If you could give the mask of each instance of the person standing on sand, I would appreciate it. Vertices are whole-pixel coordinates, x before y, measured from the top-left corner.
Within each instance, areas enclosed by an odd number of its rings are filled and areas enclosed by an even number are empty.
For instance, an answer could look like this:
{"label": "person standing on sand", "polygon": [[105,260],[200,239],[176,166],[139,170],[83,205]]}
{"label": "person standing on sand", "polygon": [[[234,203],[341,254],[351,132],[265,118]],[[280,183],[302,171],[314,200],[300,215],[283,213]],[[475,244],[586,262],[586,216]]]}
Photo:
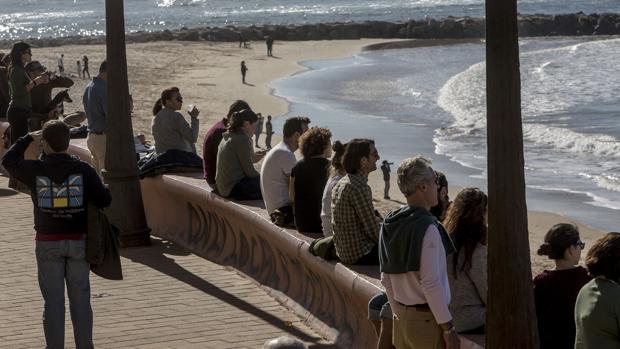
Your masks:
{"label": "person standing on sand", "polygon": [[82,74],[82,78],[86,78],[86,74],[88,74],[88,79],[92,78],[91,77],[89,71],[89,60],[87,56],[83,56],[82,61],[83,59],[83,67]]}
{"label": "person standing on sand", "polygon": [[268,115],[267,120],[265,124],[266,134],[266,139],[265,141],[267,149],[269,150],[272,148],[271,143],[271,139],[274,132],[273,131],[272,121],[271,123],[272,116],[270,115]]}
{"label": "person standing on sand", "polygon": [[255,147],[258,148],[259,148],[259,138],[263,130],[264,118],[261,114],[262,113],[257,113],[258,118],[257,125],[255,132]]}
{"label": "person standing on sand", "polygon": [[64,53],[63,55],[62,53],[58,59],[58,67],[59,75],[62,76],[64,75],[64,70],[65,72],[64,65]]}
{"label": "person standing on sand", "polygon": [[394,165],[391,163],[386,160],[385,159],[382,163],[381,169],[383,174],[384,184],[385,182],[384,189],[384,199],[390,199],[389,193],[390,185],[390,171],[391,173],[390,165]]}
{"label": "person standing on sand", "polygon": [[272,57],[272,51],[274,40],[271,36],[266,36],[267,55],[267,56]]}
{"label": "person standing on sand", "polygon": [[392,211],[387,215],[381,227],[379,242],[379,251],[381,282],[385,288],[393,314],[393,343],[397,348],[456,349],[460,348],[460,340],[453,324],[449,307],[451,296],[447,268],[447,256],[455,252],[455,247],[446,230],[428,210],[438,202],[436,176],[429,159],[419,156],[403,160],[397,171],[399,188],[405,197],[407,205]]}
{"label": "person standing on sand", "polygon": [[245,84],[246,82],[245,80],[246,74],[248,70],[247,65],[246,67],[245,61],[241,61],[241,65],[240,69],[242,77],[242,83]]}
{"label": "person standing on sand", "polygon": [[82,78],[82,69],[80,60],[77,60],[76,63],[77,69],[77,73],[79,78]]}
{"label": "person standing on sand", "polygon": [[[39,286],[44,300],[43,326],[47,348],[64,348],[65,332],[65,286],[68,296],[76,348],[93,348],[92,330],[93,318],[89,277],[90,266],[86,259],[87,207],[91,203],[98,208],[108,207],[112,200],[109,190],[104,186],[96,172],[89,164],[67,153],[70,140],[70,130],[68,125],[58,120],[50,120],[43,126],[43,130],[32,133],[20,138],[7,152],[2,162],[5,169],[28,187],[34,207],[35,247]],[[24,160],[24,153],[31,143],[42,145],[45,156],[38,160]]]}

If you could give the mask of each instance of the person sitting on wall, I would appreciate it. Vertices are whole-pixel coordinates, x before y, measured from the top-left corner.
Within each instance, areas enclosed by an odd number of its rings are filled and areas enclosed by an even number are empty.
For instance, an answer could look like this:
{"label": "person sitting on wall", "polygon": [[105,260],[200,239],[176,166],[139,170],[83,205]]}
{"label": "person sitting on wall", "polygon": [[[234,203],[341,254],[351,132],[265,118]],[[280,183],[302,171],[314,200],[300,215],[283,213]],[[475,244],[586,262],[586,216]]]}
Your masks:
{"label": "person sitting on wall", "polygon": [[354,139],[347,144],[343,159],[343,164],[347,173],[335,186],[332,193],[333,240],[338,257],[344,264],[379,265],[377,245],[379,234],[379,225],[381,218],[377,215],[373,205],[371,188],[367,183],[369,173],[377,169],[376,163],[380,158],[373,141],[368,139]]}
{"label": "person sitting on wall", "polygon": [[322,197],[321,219],[323,235],[327,237],[333,236],[332,215],[332,191],[337,182],[347,174],[343,166],[342,160],[346,146],[339,141],[335,141],[332,147],[333,155],[331,161],[331,166],[333,170],[333,174],[326,185]]}
{"label": "person sitting on wall", "polygon": [[245,109],[252,110],[246,101],[241,100],[237,100],[230,105],[227,115],[224,118],[213,125],[206,133],[203,143],[203,162],[204,178],[212,189],[216,190],[216,168],[218,148],[223,136],[226,131],[232,114]]}
{"label": "person sitting on wall", "polygon": [[283,140],[269,151],[265,157],[261,167],[261,178],[260,183],[262,194],[268,214],[269,214],[272,222],[279,226],[286,227],[294,227],[294,218],[292,205],[289,195],[289,188],[291,172],[296,163],[294,152],[298,149],[300,136],[307,130],[310,119],[306,117],[291,117],[285,121],[283,128]]}
{"label": "person sitting on wall", "polygon": [[330,163],[328,159],[331,155],[331,133],[328,129],[316,127],[309,130],[302,135],[299,140],[300,148],[303,158],[296,163],[291,172],[290,183],[289,187],[290,193],[290,198],[293,203],[295,225],[298,231],[304,233],[322,233],[321,218],[321,201],[324,188],[328,178]]}
{"label": "person sitting on wall", "polygon": [[264,152],[254,152],[252,142],[252,136],[254,133],[258,118],[256,114],[250,109],[245,109],[232,114],[229,121],[228,132],[224,133],[218,148],[216,167],[216,184],[218,192],[221,196],[239,200],[257,200],[262,199],[260,181],[260,173],[256,171],[253,164],[261,160],[264,156]]}
{"label": "person sitting on wall", "polygon": [[182,115],[177,111],[182,108],[183,100],[180,91],[177,87],[173,87],[163,90],[160,97],[155,103],[153,110],[154,116],[151,127],[155,145],[156,152],[159,154],[171,149],[179,150],[187,152],[196,153],[195,144],[198,138],[199,126],[198,114],[201,112],[195,107],[188,111],[191,121],[191,126]]}

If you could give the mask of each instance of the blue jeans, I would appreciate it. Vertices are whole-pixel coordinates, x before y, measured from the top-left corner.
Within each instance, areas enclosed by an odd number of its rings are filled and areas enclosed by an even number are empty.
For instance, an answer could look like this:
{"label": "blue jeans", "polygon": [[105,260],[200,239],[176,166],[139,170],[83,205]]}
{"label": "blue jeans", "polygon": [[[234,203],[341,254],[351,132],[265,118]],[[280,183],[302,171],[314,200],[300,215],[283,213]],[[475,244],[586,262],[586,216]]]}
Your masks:
{"label": "blue jeans", "polygon": [[92,333],[93,316],[90,301],[90,290],[89,277],[90,267],[85,258],[85,240],[63,240],[59,241],[36,241],[36,253],[39,284],[44,301],[43,324],[46,341],[48,349],[64,348],[64,332],[65,314],[64,287],[66,282],[74,333],[76,348],[93,348]]}

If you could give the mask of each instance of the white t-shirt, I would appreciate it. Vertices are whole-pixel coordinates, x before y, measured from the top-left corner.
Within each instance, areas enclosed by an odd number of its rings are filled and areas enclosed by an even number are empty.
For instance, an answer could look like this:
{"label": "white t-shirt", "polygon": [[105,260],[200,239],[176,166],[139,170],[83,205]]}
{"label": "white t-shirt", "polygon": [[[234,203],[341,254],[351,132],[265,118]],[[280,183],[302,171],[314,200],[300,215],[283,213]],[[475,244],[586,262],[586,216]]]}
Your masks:
{"label": "white t-shirt", "polygon": [[294,154],[284,142],[280,142],[268,152],[262,162],[260,179],[263,198],[268,213],[271,214],[277,209],[291,204],[289,197],[289,180],[292,169],[296,163],[296,159]]}

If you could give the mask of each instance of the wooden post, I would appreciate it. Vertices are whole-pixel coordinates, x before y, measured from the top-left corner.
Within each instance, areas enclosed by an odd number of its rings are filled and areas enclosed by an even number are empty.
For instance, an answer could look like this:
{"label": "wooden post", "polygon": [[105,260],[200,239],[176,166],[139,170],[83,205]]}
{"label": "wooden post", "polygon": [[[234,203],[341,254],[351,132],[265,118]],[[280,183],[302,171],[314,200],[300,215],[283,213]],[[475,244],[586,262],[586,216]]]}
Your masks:
{"label": "wooden post", "polygon": [[520,80],[517,11],[517,0],[486,0],[486,51],[488,178],[489,202],[488,271],[488,300],[486,320],[486,348],[500,349],[505,348],[539,348],[536,316],[534,307],[525,192],[523,142],[520,100]]}
{"label": "wooden post", "polygon": [[146,223],[138,174],[129,105],[129,93],[127,72],[125,38],[124,11],[123,0],[106,0],[106,37],[108,84],[107,89],[108,101],[106,154],[103,175],[106,183],[108,183],[113,197],[112,205],[107,212],[112,223],[119,227],[121,231],[120,240],[122,246],[141,246],[150,244],[150,231]]}

